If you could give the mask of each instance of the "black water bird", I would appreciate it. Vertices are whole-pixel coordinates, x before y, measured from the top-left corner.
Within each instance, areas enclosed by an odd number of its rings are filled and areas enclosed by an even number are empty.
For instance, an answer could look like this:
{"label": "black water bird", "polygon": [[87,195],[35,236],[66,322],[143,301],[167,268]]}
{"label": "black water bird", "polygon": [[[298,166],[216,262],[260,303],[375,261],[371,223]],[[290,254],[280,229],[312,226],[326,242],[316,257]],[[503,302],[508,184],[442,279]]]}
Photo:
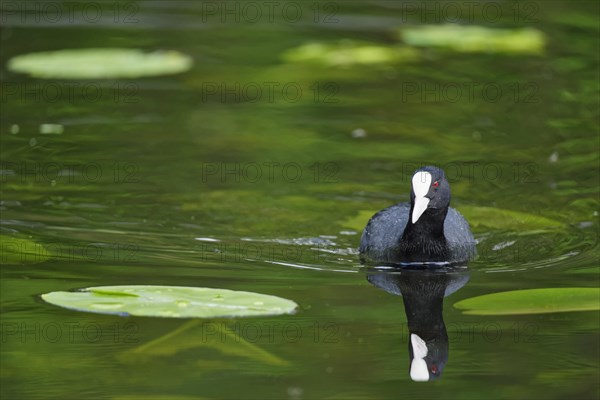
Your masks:
{"label": "black water bird", "polygon": [[468,223],[460,213],[449,206],[451,197],[449,183],[443,170],[432,166],[427,166],[415,171],[411,181],[410,203],[399,203],[378,212],[370,219],[363,232],[359,249],[362,259],[380,262],[402,263],[461,262],[469,260],[475,253],[475,241]]}

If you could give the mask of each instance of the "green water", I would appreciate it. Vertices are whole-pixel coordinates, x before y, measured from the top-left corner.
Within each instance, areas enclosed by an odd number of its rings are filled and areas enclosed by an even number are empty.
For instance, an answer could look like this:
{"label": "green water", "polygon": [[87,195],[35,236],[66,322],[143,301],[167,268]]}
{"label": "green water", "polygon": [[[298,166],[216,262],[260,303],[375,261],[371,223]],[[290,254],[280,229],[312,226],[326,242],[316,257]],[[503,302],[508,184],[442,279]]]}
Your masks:
{"label": "green water", "polygon": [[[1,398],[6,399],[88,398],[125,399],[262,399],[521,398],[526,399],[599,398],[600,319],[597,311],[497,316],[467,316],[452,304],[474,296],[509,290],[564,287],[598,287],[598,3],[590,1],[498,3],[506,13],[492,22],[476,13],[469,23],[497,27],[531,27],[544,33],[547,43],[542,55],[483,54],[424,49],[414,62],[340,66],[284,61],[284,52],[312,41],[362,40],[386,47],[398,42],[394,30],[404,24],[439,23],[433,14],[409,13],[392,1],[368,2],[290,3],[304,11],[298,22],[288,14],[252,22],[239,10],[240,21],[212,8],[219,3],[153,2],[123,4],[117,17],[107,14],[98,23],[37,20],[34,11],[19,10],[2,21],[1,234],[35,241],[21,249],[18,261],[3,251],[2,279]],[[373,212],[408,198],[411,172],[427,163],[444,167],[452,184],[452,205],[467,215],[478,242],[480,257],[469,264],[470,282],[443,301],[449,339],[449,358],[441,379],[425,385],[409,379],[408,330],[402,299],[370,285],[356,253],[362,228]],[[73,312],[42,303],[39,294],[94,286],[126,284],[201,286],[253,291],[292,299],[300,305],[296,315],[245,319],[188,321],[156,318],[130,318]],[[34,79],[6,70],[9,58],[27,52],[90,47],[122,47],[178,50],[194,58],[194,68],[182,75],[114,81],[63,81]],[[40,134],[41,124],[63,125],[62,133]],[[450,90],[456,86],[465,89],[458,98]]]}

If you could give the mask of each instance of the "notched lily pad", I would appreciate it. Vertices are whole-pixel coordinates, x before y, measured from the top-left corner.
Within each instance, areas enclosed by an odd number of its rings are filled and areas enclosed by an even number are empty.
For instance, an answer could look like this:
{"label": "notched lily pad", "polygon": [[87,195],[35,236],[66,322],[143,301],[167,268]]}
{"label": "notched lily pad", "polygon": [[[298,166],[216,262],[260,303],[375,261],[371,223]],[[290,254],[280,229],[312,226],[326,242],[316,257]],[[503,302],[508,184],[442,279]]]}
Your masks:
{"label": "notched lily pad", "polygon": [[544,288],[493,293],[460,301],[454,304],[455,308],[463,310],[463,314],[476,315],[503,315],[536,314],[579,311],[591,311],[600,310],[600,288]]}
{"label": "notched lily pad", "polygon": [[16,56],[9,60],[8,69],[14,72],[25,73],[38,78],[80,79],[134,78],[181,73],[190,69],[192,65],[191,57],[176,51],[156,51],[148,53],[138,49],[112,48],[92,48],[88,49],[73,49],[25,54]]}
{"label": "notched lily pad", "polygon": [[122,315],[179,318],[202,318],[258,316],[288,314],[293,313],[298,306],[295,302],[279,297],[250,292],[210,288],[141,285],[131,285],[127,286],[112,286],[92,287],[74,292],[54,292],[43,294],[42,299],[51,304],[70,309],[87,312]]}

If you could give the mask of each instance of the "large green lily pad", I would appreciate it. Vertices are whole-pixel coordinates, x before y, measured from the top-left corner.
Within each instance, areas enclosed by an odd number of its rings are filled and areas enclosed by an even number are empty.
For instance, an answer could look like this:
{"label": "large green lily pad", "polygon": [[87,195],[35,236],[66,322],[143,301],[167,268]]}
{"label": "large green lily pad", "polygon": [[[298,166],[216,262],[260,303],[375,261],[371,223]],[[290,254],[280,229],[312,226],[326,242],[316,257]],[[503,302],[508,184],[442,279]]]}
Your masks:
{"label": "large green lily pad", "polygon": [[533,289],[502,292],[479,296],[457,302],[453,307],[463,310],[463,314],[476,315],[508,315],[554,313],[558,312],[587,311],[600,310],[600,288],[545,288],[543,289]]}
{"label": "large green lily pad", "polygon": [[438,47],[461,52],[532,54],[540,54],[544,51],[545,37],[542,32],[534,28],[514,29],[499,29],[480,26],[469,26],[454,24],[445,24],[441,25],[426,25],[402,28],[401,33],[402,38],[407,44],[417,47]]}
{"label": "large green lily pad", "polygon": [[9,60],[8,69],[14,72],[25,73],[38,78],[89,79],[134,78],[180,73],[191,69],[192,61],[191,57],[176,51],[156,51],[148,53],[138,49],[112,48],[91,48],[89,49],[74,49],[33,53],[16,56]]}
{"label": "large green lily pad", "polygon": [[128,316],[140,316],[182,318],[240,317],[289,314],[295,311],[297,304],[293,301],[274,296],[250,292],[211,288],[140,285],[130,285],[128,286],[112,286],[92,287],[74,292],[66,292],[62,291],[48,293],[41,296],[44,301],[62,307],[79,311]]}

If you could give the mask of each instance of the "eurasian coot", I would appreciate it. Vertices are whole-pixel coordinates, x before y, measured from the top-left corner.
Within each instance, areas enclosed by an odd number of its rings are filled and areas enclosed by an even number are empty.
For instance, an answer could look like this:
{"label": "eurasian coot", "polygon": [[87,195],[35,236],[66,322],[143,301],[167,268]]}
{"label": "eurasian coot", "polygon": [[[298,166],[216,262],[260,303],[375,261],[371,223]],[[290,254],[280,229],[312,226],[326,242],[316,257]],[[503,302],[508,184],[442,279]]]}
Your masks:
{"label": "eurasian coot", "polygon": [[364,230],[361,239],[360,250],[361,258],[378,262],[402,263],[441,262],[463,262],[471,258],[475,253],[475,240],[465,219],[459,212],[449,206],[451,197],[449,184],[443,170],[431,165],[417,170],[412,178],[411,202],[397,204],[380,211],[371,218]]}

